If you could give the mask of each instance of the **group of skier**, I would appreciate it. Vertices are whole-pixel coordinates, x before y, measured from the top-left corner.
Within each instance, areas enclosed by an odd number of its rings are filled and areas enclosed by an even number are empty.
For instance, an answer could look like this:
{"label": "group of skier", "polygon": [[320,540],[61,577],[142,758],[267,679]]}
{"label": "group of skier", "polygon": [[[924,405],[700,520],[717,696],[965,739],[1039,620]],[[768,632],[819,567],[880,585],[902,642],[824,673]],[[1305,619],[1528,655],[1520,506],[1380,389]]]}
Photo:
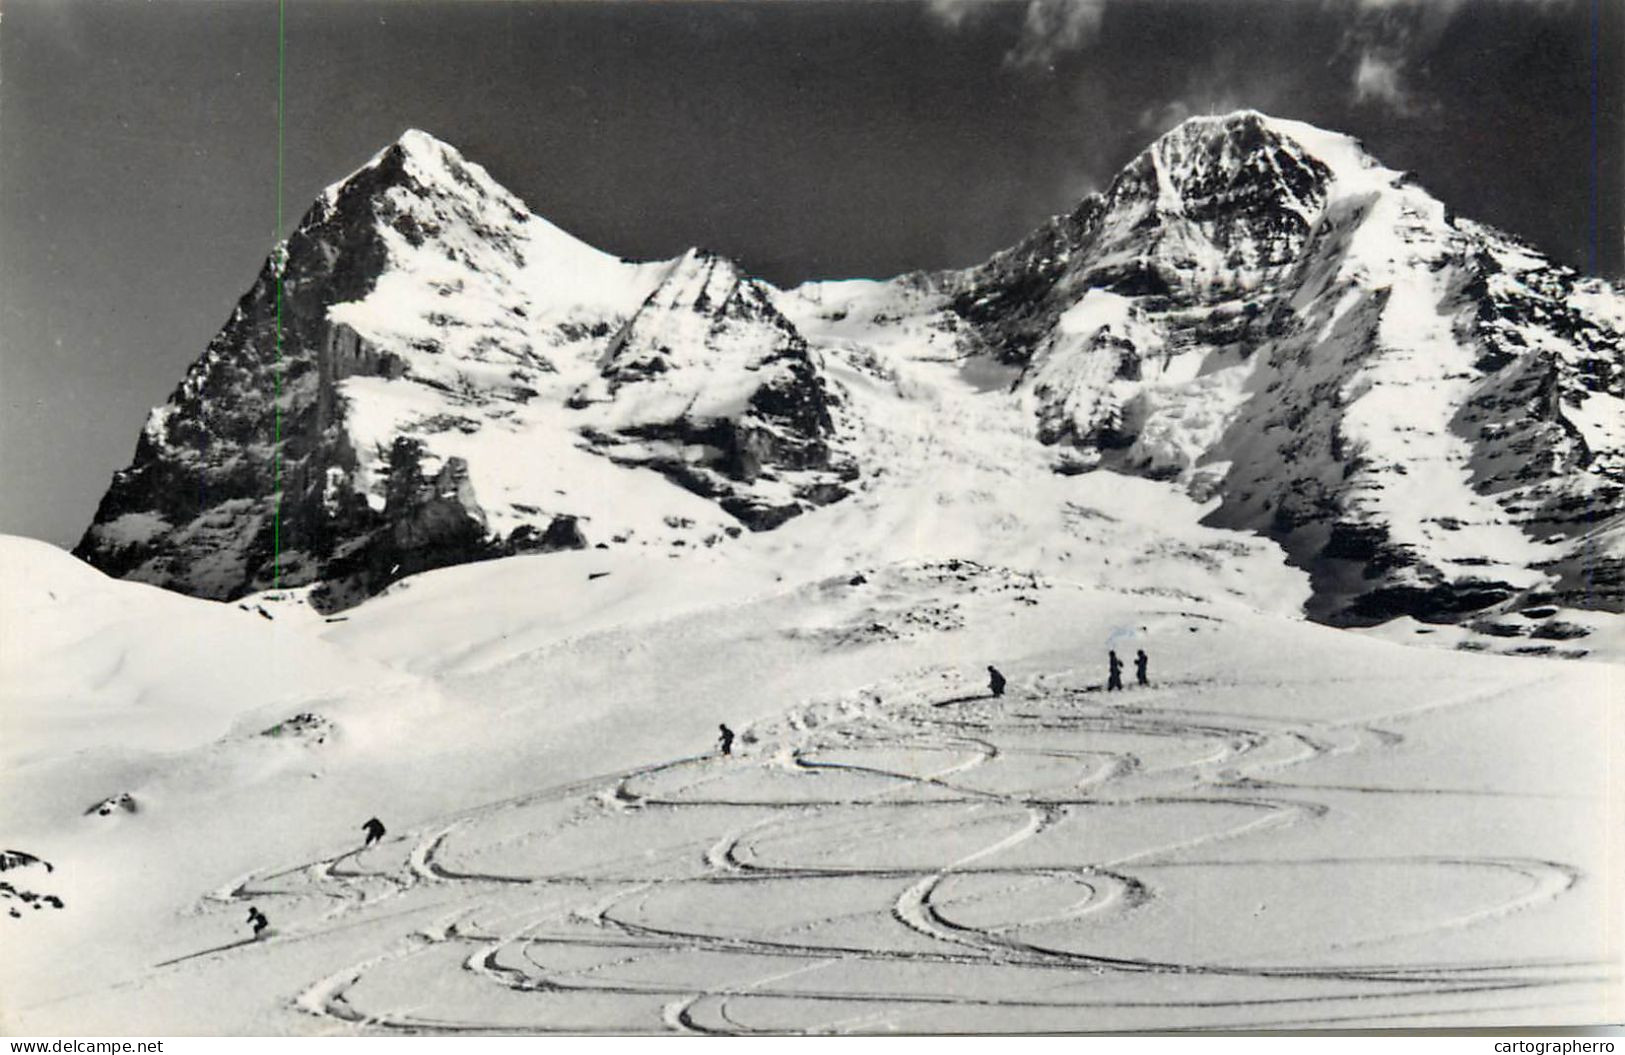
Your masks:
{"label": "group of skier", "polygon": [[[1109,673],[1107,687],[1107,691],[1115,691],[1124,689],[1121,679],[1123,664],[1114,650],[1109,650]],[[1136,651],[1135,662],[1137,681],[1140,686],[1148,686],[1148,656],[1142,648]]]}
{"label": "group of skier", "polygon": [[[1122,678],[1123,664],[1114,649],[1108,651],[1108,674],[1107,691],[1123,690]],[[986,667],[989,679],[988,684],[990,695],[995,698],[1003,697],[1007,684],[1007,678],[992,664]],[[1134,662],[1138,686],[1149,686],[1148,671],[1148,657],[1144,649],[1137,649]],[[722,756],[731,756],[732,748],[736,735],[726,724],[719,724],[718,748]]]}
{"label": "group of skier", "polygon": [[[367,848],[380,841],[386,833],[383,823],[374,816],[361,826],[365,839],[363,849]],[[1107,691],[1123,689],[1121,677],[1124,664],[1112,649],[1108,656],[1109,672]],[[269,920],[257,906],[249,906],[247,921],[253,930],[253,937],[258,939],[269,927]],[[1005,677],[994,665],[988,665],[989,689],[993,698],[1003,697],[1007,682]],[[722,756],[730,756],[736,735],[726,724],[719,724],[718,745]],[[1148,686],[1148,658],[1144,650],[1136,651],[1135,666],[1138,684]]]}
{"label": "group of skier", "polygon": [[[1108,674],[1107,691],[1123,690],[1122,678],[1123,664],[1113,649],[1108,652]],[[989,676],[989,689],[991,696],[997,698],[1003,696],[1007,682],[1005,676],[995,667],[990,664],[987,668]],[[1137,682],[1142,687],[1149,685],[1148,674],[1148,657],[1144,649],[1137,649],[1134,660]]]}
{"label": "group of skier", "polygon": [[[373,816],[360,827],[365,837],[363,850],[380,841],[386,833],[385,825],[377,818]],[[269,918],[256,906],[249,906],[247,920],[252,929],[254,938],[259,939],[269,926]]]}

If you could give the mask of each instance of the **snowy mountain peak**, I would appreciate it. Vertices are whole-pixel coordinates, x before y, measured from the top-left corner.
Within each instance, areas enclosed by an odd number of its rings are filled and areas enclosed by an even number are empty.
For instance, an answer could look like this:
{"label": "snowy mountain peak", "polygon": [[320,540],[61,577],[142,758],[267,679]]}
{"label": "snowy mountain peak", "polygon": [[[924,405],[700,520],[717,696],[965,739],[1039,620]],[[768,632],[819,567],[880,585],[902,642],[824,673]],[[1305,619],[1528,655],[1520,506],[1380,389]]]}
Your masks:
{"label": "snowy mountain peak", "polygon": [[[1127,164],[1102,194],[1087,196],[1071,214],[1055,218],[1022,242],[979,267],[947,277],[954,313],[972,324],[999,359],[1028,362],[1063,314],[1095,290],[1192,306],[1242,298],[1284,279],[1316,229],[1345,171],[1355,183],[1367,169],[1354,141],[1250,111],[1190,119],[1160,137]],[[1330,164],[1303,144],[1313,142],[1332,158]]]}
{"label": "snowy mountain peak", "polygon": [[587,430],[608,456],[622,463],[657,469],[688,489],[714,499],[742,523],[754,529],[773,528],[809,508],[845,497],[856,468],[839,447],[831,407],[839,401],[821,360],[779,306],[777,292],[716,253],[694,248],[675,260],[636,313],[610,341],[599,362],[600,376],[576,391],[571,400],[593,420]]}
{"label": "snowy mountain peak", "polygon": [[1334,189],[1341,193],[1364,192],[1390,185],[1400,174],[1383,166],[1354,138],[1299,121],[1278,118],[1253,110],[1239,110],[1228,114],[1192,116],[1160,137],[1127,166],[1118,179],[1137,191],[1150,176],[1158,193],[1158,207],[1176,210],[1190,203],[1200,207],[1251,182],[1261,190],[1274,192],[1307,207]]}
{"label": "snowy mountain peak", "polygon": [[1136,156],[1105,192],[979,268],[946,277],[948,311],[970,325],[975,344],[1024,370],[1017,387],[1030,395],[1043,441],[1059,446],[1070,472],[1094,466],[1182,481],[1196,496],[1221,499],[1209,522],[1269,534],[1314,576],[1310,614],[1333,621],[1374,622],[1399,614],[1451,620],[1528,600],[1618,607],[1625,602],[1624,432],[1604,422],[1625,420],[1625,371],[1617,289],[1606,294],[1504,235],[1455,216],[1417,183],[1374,159],[1351,137],[1245,110],[1186,121]]}
{"label": "snowy mountain peak", "polygon": [[652,295],[649,303],[659,303],[669,307],[686,305],[702,313],[730,299],[745,280],[743,272],[731,261],[710,250],[692,247],[674,261],[669,272]]}
{"label": "snowy mountain peak", "polygon": [[1243,112],[1220,118],[1192,118],[1165,134],[1127,165],[1106,192],[1107,226],[1126,226],[1125,240],[1136,240],[1137,225],[1189,221],[1223,250],[1240,240],[1237,235],[1292,235],[1308,229],[1325,201],[1332,176],[1331,168],[1257,112]]}
{"label": "snowy mountain peak", "polygon": [[421,129],[409,126],[397,139],[393,145],[409,153],[440,158],[448,154],[461,160],[461,155],[456,148]]}
{"label": "snowy mountain peak", "polygon": [[681,309],[717,322],[728,319],[753,319],[766,321],[787,333],[794,330],[776,306],[774,291],[764,282],[748,277],[736,263],[710,250],[696,248],[688,250],[673,263],[657,288],[650,295],[640,312]]}
{"label": "snowy mountain peak", "polygon": [[347,186],[361,184],[371,189],[396,184],[407,184],[422,193],[433,188],[442,193],[461,193],[517,200],[479,165],[466,159],[456,148],[420,129],[409,128],[395,140],[375,153],[364,165],[329,187],[323,196],[330,201],[336,200]]}
{"label": "snowy mountain peak", "polygon": [[636,264],[603,253],[538,217],[480,167],[429,134],[411,129],[322,195],[173,394],[146,424],[131,466],[117,474],[77,552],[108,572],[209,597],[228,598],[268,587],[320,584],[315,602],[329,609],[349,604],[414,571],[515,553],[603,544],[684,545],[690,528],[710,537],[773,525],[843,494],[851,460],[837,457],[821,365],[775,305],[772,291],[717,254],[695,249],[672,261]]}

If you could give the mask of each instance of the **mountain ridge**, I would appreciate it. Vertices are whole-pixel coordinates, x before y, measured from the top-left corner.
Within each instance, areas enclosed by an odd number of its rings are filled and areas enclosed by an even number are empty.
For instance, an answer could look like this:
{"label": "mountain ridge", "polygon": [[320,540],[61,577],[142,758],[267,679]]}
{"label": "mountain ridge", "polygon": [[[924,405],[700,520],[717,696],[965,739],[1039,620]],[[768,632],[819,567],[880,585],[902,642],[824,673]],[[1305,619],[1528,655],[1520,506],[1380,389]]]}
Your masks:
{"label": "mountain ridge", "polygon": [[[1130,161],[1110,186],[975,268],[776,289],[715,254],[693,250],[669,261],[635,264],[598,251],[539,217],[453,148],[412,129],[323,194],[144,433],[75,552],[108,572],[211,597],[310,583],[329,610],[350,605],[415,570],[525,551],[582,545],[724,548],[744,530],[768,530],[876,484],[886,467],[862,442],[851,390],[915,361],[991,362],[1011,372],[1011,394],[1059,473],[1106,469],[1165,480],[1214,505],[1204,523],[1267,535],[1312,576],[1311,617],[1335,623],[1485,618],[1516,604],[1625,605],[1625,375],[1620,291],[1552,264],[1514,239],[1460,217],[1347,137],[1251,111],[1187,120]],[[284,282],[283,360],[270,361],[267,312],[279,272]],[[286,433],[267,437],[265,391],[280,392]],[[925,411],[900,393],[897,410]]]}

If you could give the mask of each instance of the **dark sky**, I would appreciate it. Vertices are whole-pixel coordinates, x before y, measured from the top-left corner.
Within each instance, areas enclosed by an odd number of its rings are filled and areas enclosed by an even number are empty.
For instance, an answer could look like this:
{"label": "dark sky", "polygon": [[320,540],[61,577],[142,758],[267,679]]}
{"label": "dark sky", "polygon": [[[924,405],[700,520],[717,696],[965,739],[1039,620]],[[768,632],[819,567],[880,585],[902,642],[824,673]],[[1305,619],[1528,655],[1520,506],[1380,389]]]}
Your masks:
{"label": "dark sky", "polygon": [[70,545],[87,524],[110,473],[128,463],[146,408],[162,402],[247,287],[275,237],[291,229],[316,193],[412,125],[450,141],[555,223],[607,250],[631,257],[668,257],[695,243],[720,250],[777,283],[973,264],[1097,187],[1152,138],[1185,115],[1248,106],[1356,134],[1388,165],[1409,169],[1457,211],[1511,230],[1576,268],[1621,275],[1622,11],[1618,0],[927,0],[923,2],[615,3],[291,2],[286,6],[284,175],[278,226],[278,6],[268,0],[6,0],[0,19],[0,529]]}

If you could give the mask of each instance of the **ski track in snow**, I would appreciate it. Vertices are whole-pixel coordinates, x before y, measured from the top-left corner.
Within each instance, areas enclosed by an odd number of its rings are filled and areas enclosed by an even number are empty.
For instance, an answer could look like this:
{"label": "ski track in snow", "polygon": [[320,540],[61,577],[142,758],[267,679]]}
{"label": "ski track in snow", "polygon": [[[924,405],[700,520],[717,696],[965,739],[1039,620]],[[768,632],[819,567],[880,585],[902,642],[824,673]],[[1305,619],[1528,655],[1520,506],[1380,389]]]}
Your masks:
{"label": "ski track in snow", "polygon": [[[1411,855],[1271,856],[1271,837],[1322,819],[1347,797],[1457,794],[1444,789],[1313,784],[1315,759],[1395,748],[1404,736],[1384,726],[1423,709],[1472,703],[1507,687],[1358,722],[1305,723],[1200,710],[1195,685],[1126,692],[1121,702],[1051,682],[1001,699],[959,699],[951,709],[923,700],[807,728],[783,721],[739,756],[687,758],[499,801],[362,850],[245,877],[203,897],[205,906],[265,900],[283,925],[264,941],[223,946],[165,963],[166,970],[323,938],[339,926],[369,929],[376,953],[317,978],[289,1001],[301,1013],[361,1031],[420,1033],[691,1033],[1056,1031],[1334,1026],[1419,1023],[1528,996],[1528,1009],[1562,1009],[1608,976],[1605,964],[1495,958],[1439,961],[1394,943],[1474,929],[1561,898],[1583,877],[1561,861]],[[1396,911],[1309,949],[1246,947],[1230,961],[1186,960],[1137,941],[1139,920],[1159,903],[1218,897],[1216,925],[1237,928],[1249,888],[1322,869],[1364,868],[1389,884]],[[1487,883],[1487,894],[1405,913],[1406,891],[1428,882]],[[1223,889],[1182,879],[1223,869]],[[437,923],[410,923],[438,907]]]}

